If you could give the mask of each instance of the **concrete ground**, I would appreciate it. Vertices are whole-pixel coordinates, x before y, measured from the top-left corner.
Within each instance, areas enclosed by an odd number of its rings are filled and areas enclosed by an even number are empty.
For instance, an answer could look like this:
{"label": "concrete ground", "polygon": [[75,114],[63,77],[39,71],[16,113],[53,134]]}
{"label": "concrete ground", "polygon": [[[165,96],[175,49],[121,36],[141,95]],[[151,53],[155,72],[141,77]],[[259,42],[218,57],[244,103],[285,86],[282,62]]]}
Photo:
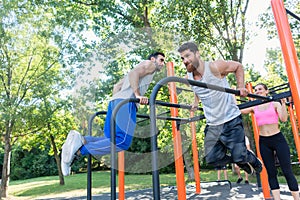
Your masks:
{"label": "concrete ground", "polygon": [[[240,184],[232,183],[231,186],[226,182],[209,182],[205,183],[201,183],[201,194],[195,194],[195,185],[186,185],[186,199],[192,200],[196,199],[203,200],[212,200],[223,199],[233,200],[237,199],[256,200],[264,199],[264,197],[261,188],[259,188],[254,184]],[[143,189],[145,190],[131,191],[126,191],[126,200],[147,200],[153,199],[152,189]],[[177,199],[177,192],[176,187],[161,187],[161,200],[170,200]],[[288,200],[292,199],[288,189],[287,185],[280,185],[281,189],[281,200]],[[88,198],[84,195],[85,196],[69,197],[65,197],[47,198],[47,200],[83,200]],[[109,200],[111,194],[105,193],[103,194],[93,195],[92,198],[94,200]],[[38,198],[35,200],[46,200],[42,198]]]}

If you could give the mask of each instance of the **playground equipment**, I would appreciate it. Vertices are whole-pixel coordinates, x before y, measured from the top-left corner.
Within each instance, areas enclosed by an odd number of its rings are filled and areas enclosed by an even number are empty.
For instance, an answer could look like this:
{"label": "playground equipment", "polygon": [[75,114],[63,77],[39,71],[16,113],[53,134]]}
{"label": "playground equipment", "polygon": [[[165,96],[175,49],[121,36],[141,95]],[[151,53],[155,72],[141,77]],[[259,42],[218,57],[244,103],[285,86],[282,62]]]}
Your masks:
{"label": "playground equipment", "polygon": [[[285,62],[291,91],[289,91],[274,95],[270,98],[262,97],[257,95],[249,94],[248,98],[255,98],[256,100],[251,101],[238,105],[240,109],[249,107],[272,101],[273,101],[292,96],[293,100],[293,105],[289,103],[289,111],[293,129],[296,147],[297,149],[299,162],[300,160],[300,146],[296,122],[293,109],[295,108],[297,118],[300,119],[300,70],[297,57],[288,22],[286,14],[286,9],[284,9],[283,1],[279,0],[271,0],[272,7],[280,40]],[[162,86],[172,82],[172,83],[177,82],[202,87],[227,92],[232,94],[239,95],[239,91],[226,88],[221,88],[213,85],[201,83],[194,81],[176,77],[172,76],[161,80],[154,88],[149,99],[150,113],[148,117],[150,121],[151,140],[152,168],[153,198],[156,200],[160,200],[160,190],[158,162],[157,133],[156,120],[158,117],[156,114],[155,105],[159,104],[177,108],[182,107],[177,105],[176,97],[170,100],[173,104],[163,103],[156,100],[157,93]],[[174,146],[176,149],[174,153],[176,160],[176,176],[178,191],[178,199],[186,199],[185,192],[184,174],[182,173],[183,167],[183,162],[181,157],[182,153],[180,149],[181,144],[177,128],[178,124],[174,124],[175,133],[174,134],[175,141]],[[111,173],[111,188],[111,199],[116,199],[116,163],[115,146],[112,144],[111,158],[112,162]],[[198,120],[203,119],[203,116],[194,117],[191,113],[191,118],[178,120],[176,110],[172,111],[172,117],[168,120],[181,121],[191,123]],[[88,163],[88,186],[87,199],[91,199],[91,165]],[[270,194],[267,190],[268,186],[265,181],[265,177],[262,177],[264,198],[269,198]],[[200,183],[200,176],[196,183],[196,191],[196,192],[200,192],[200,186],[197,185]],[[120,103],[120,106],[129,101],[137,102],[137,99],[130,99]],[[91,129],[90,131],[93,115],[89,123],[89,133],[91,133]],[[117,109],[115,109],[113,115],[114,117],[116,115]],[[112,134],[112,143],[114,143],[114,134]],[[300,127],[300,120],[298,120],[298,127]],[[112,130],[114,130],[114,123],[112,123]],[[257,136],[255,136],[256,144],[258,140]],[[119,192],[124,192],[124,190],[119,190]],[[89,155],[89,163],[91,158]],[[196,166],[194,170],[198,170]],[[262,174],[267,173],[263,171]],[[95,116],[99,114],[98,112]]]}

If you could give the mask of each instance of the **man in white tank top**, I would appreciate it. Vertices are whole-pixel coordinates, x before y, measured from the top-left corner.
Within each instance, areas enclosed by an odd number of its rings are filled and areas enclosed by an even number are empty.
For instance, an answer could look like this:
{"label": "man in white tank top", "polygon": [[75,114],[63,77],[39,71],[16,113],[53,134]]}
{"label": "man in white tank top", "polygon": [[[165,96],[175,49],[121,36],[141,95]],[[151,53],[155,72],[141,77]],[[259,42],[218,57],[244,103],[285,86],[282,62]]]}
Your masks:
{"label": "man in white tank top", "polygon": [[[114,85],[113,92],[113,96],[110,100],[108,107],[104,128],[104,137],[82,136],[78,132],[73,130],[69,133],[65,142],[62,148],[61,166],[63,175],[67,176],[70,174],[72,162],[77,155],[86,155],[101,156],[110,153],[111,146],[110,137],[110,123],[113,109],[121,102],[125,99],[131,98],[135,98],[139,99],[139,104],[148,104],[148,98],[144,95],[150,84],[156,71],[160,71],[165,65],[165,55],[160,52],[155,52],[148,57],[148,59],[141,62],[134,68],[122,79]],[[115,137],[116,139],[116,152],[126,150],[130,147],[133,137],[136,121],[137,104],[133,102],[129,102],[121,107],[118,112],[115,119],[116,123]]]}
{"label": "man in white tank top", "polygon": [[[202,104],[207,125],[204,132],[205,134],[205,139],[204,141],[206,162],[215,167],[223,166],[229,163],[235,163],[251,175],[255,171],[260,173],[262,169],[262,164],[253,153],[246,148],[244,130],[242,122],[241,113],[235,102],[234,97],[228,93],[207,88],[203,88],[196,86],[191,86],[195,94],[195,98],[192,107],[193,110],[197,108],[200,100]],[[244,80],[244,71],[241,63],[234,61],[229,61],[219,60],[208,62],[201,60],[200,53],[196,44],[192,42],[187,42],[180,46],[178,51],[185,66],[187,71],[187,78],[191,80],[207,83],[224,88],[229,88],[229,84],[226,79],[226,77],[229,73],[233,73],[235,75],[237,83],[237,88],[240,92],[240,96],[244,97],[248,95],[248,91],[245,87]],[[229,150],[230,154],[226,154]]]}

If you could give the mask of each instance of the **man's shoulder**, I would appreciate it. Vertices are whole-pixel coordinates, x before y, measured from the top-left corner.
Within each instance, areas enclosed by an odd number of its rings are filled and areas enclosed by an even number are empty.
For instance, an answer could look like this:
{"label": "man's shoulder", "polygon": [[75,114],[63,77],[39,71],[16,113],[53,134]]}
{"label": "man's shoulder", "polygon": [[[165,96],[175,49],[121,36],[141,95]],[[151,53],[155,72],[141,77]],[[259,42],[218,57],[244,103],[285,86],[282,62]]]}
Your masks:
{"label": "man's shoulder", "polygon": [[136,67],[146,68],[144,69],[149,68],[153,68],[154,67],[155,69],[155,66],[153,62],[149,60],[144,60],[140,62]]}
{"label": "man's shoulder", "polygon": [[215,66],[216,67],[222,66],[222,65],[226,64],[226,61],[219,59],[217,60],[211,61],[207,61],[211,67]]}
{"label": "man's shoulder", "polygon": [[144,76],[148,74],[154,73],[155,71],[155,67],[154,63],[149,60],[144,60],[140,62],[136,67],[132,69],[132,73],[138,73],[142,76]]}

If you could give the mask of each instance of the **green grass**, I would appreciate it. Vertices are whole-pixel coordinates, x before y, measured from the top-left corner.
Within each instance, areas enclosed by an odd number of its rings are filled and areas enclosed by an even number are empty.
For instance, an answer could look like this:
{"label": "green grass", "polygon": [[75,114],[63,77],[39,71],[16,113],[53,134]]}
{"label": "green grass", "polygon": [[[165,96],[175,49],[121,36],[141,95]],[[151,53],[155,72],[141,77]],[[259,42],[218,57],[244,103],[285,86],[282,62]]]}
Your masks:
{"label": "green grass", "polygon": [[[86,196],[87,176],[84,172],[83,174],[77,174],[65,177],[65,185],[59,185],[59,181],[57,176],[42,177],[24,180],[16,181],[11,181],[9,188],[9,195],[13,199],[33,199],[36,197],[53,197],[58,196],[62,197],[73,196]],[[138,190],[148,188],[152,188],[152,175],[125,175],[125,190]],[[110,192],[110,171],[103,171],[99,172],[93,172],[92,177],[93,185],[92,193],[95,194]],[[160,174],[160,182],[161,186],[176,185],[176,179],[175,174]],[[217,179],[217,172],[214,170],[201,170],[201,182],[213,181]],[[237,179],[237,175],[233,174],[229,169],[228,171],[228,177],[231,182],[235,182]],[[249,176],[250,183],[256,183],[256,176]],[[283,177],[279,177],[280,183],[285,183],[285,179]],[[297,180],[300,180],[300,176],[297,176]],[[222,175],[223,178],[223,172]]]}

